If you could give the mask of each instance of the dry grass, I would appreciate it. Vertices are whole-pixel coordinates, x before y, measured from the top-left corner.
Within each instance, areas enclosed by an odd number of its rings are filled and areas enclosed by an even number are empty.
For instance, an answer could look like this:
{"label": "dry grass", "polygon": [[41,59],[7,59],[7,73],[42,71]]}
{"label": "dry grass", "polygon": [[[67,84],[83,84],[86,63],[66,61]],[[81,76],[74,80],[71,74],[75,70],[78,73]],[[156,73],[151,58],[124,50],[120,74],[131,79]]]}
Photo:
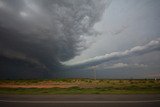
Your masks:
{"label": "dry grass", "polygon": [[0,83],[0,88],[66,88],[77,87],[86,89],[91,88],[111,89],[160,89],[160,80],[126,80],[101,80],[83,79],[64,79],[60,80],[1,80]]}
{"label": "dry grass", "polygon": [[0,83],[0,94],[160,94],[160,80],[116,80],[103,80],[83,79],[57,79],[55,80],[1,80]]}

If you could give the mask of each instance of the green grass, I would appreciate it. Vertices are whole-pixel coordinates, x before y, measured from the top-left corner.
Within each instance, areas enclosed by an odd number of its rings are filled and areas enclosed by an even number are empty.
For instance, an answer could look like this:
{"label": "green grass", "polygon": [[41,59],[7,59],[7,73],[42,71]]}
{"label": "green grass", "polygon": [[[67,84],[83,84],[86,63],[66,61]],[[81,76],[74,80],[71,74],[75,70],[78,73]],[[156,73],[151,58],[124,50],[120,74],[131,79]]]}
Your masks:
{"label": "green grass", "polygon": [[72,88],[65,89],[59,88],[50,88],[46,89],[30,88],[29,89],[21,88],[14,89],[8,88],[4,88],[0,89],[0,94],[36,94],[34,95],[39,94],[160,94],[160,90],[156,89],[147,89],[143,90],[145,89],[131,90],[132,89],[128,90],[110,89],[88,89]]}
{"label": "green grass", "polygon": [[22,84],[38,84],[42,82],[46,82],[45,83],[48,81],[55,83],[59,83],[63,82],[63,84],[65,83],[76,84],[74,83],[78,84],[78,86],[69,88],[45,88],[47,89],[41,88],[0,88],[0,94],[160,94],[160,80],[120,80],[102,80],[84,79],[58,79],[54,80],[0,80],[0,84],[9,84],[9,83],[21,85]]}

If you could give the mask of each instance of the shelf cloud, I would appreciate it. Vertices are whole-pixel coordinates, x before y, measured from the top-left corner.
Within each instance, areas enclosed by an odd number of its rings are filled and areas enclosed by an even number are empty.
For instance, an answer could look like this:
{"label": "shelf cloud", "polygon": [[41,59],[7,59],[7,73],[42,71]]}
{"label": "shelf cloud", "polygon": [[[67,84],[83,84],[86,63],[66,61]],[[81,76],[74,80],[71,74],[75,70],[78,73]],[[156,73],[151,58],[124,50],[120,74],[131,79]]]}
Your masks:
{"label": "shelf cloud", "polygon": [[122,52],[113,52],[109,54],[101,55],[103,56],[97,56],[89,59],[83,60],[85,61],[71,63],[67,62],[62,63],[67,66],[75,67],[79,67],[94,66],[105,62],[119,59],[128,57],[132,55],[132,56],[135,55],[139,55],[147,53],[158,50],[160,49],[160,38],[156,39],[158,40],[153,40],[146,44],[142,46],[137,46],[132,48],[128,50],[126,50]]}

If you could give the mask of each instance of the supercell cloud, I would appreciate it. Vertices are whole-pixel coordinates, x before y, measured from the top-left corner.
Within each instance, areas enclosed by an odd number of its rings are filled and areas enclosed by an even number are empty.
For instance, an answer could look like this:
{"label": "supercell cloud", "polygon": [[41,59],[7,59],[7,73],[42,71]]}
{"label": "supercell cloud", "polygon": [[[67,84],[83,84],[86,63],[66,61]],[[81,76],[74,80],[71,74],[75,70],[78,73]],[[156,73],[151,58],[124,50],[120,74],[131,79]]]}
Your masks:
{"label": "supercell cloud", "polygon": [[[104,69],[109,68],[108,70],[126,68],[132,65],[135,66],[141,65],[139,66],[147,65],[147,70],[147,72],[155,71],[155,73],[159,72],[160,56],[159,48],[160,50],[160,34],[159,30],[160,26],[160,7],[159,9],[160,1],[158,0],[132,0],[134,1],[122,0],[119,1],[115,0],[0,0],[0,79],[21,78],[43,78],[66,77],[85,77],[87,75],[87,68],[91,66],[98,66],[102,64],[104,65]],[[146,67],[139,67],[137,71],[146,71],[141,69]],[[98,76],[107,76],[103,73]],[[134,72],[126,74],[126,76],[130,75]],[[136,69],[128,70],[129,71],[133,71]],[[113,65],[113,67],[109,67],[109,65]],[[112,72],[107,75],[114,74]]]}
{"label": "supercell cloud", "polygon": [[19,67],[19,63],[25,63],[21,64],[29,69],[28,64],[32,66],[29,68],[36,70],[36,69],[51,70],[58,70],[63,68],[59,62],[62,61],[66,61],[70,59],[79,54],[81,50],[85,49],[81,42],[85,41],[80,37],[92,36],[96,36],[99,34],[93,29],[94,24],[100,20],[102,16],[104,10],[109,3],[108,1],[100,0],[41,0],[0,0],[0,46],[1,68],[1,72],[5,73],[5,72],[13,70],[11,67],[11,69],[7,68],[7,64],[9,66],[13,65],[17,71]]}

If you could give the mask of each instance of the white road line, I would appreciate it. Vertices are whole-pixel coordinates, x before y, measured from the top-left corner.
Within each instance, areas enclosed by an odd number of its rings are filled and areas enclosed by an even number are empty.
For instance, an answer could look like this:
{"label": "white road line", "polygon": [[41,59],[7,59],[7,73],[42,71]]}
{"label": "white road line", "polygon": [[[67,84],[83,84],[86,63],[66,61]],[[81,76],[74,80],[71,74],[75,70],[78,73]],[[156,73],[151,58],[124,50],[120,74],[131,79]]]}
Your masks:
{"label": "white road line", "polygon": [[139,101],[24,101],[16,100],[18,101],[14,100],[16,101],[12,100],[0,100],[0,102],[16,103],[149,103],[160,102],[160,100],[153,100]]}

